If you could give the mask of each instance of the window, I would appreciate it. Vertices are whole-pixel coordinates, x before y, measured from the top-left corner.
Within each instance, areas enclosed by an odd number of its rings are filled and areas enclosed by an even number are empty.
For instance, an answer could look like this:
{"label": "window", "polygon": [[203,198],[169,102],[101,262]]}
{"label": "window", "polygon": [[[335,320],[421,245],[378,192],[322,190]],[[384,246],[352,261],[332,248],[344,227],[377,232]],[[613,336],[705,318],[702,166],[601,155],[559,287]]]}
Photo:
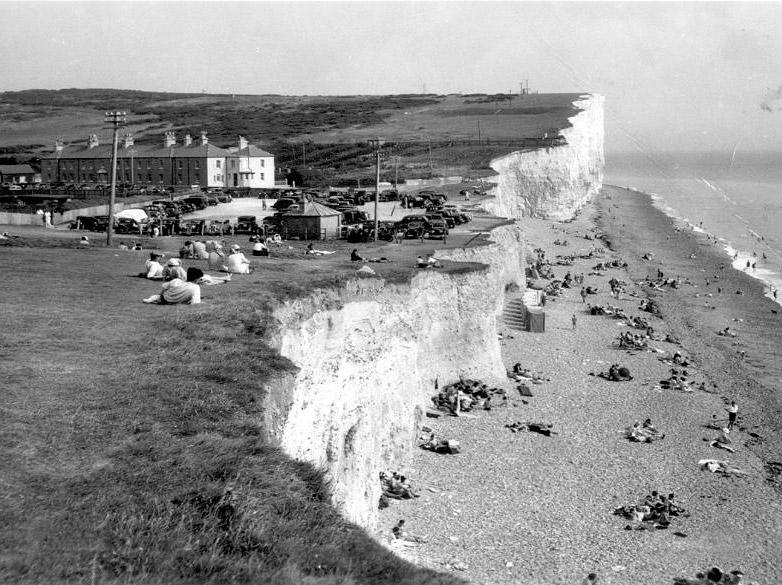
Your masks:
{"label": "window", "polygon": [[158,165],[161,170],[163,167],[163,161],[162,159],[158,159]]}
{"label": "window", "polygon": [[183,177],[182,173],[178,173],[177,178],[179,183],[182,183],[183,181]]}
{"label": "window", "polygon": [[128,183],[130,182],[130,177],[131,177],[130,173],[125,173],[125,182]]}
{"label": "window", "polygon": [[200,161],[196,160],[195,163],[195,168],[196,170],[200,169]]}
{"label": "window", "polygon": [[263,181],[264,179],[264,175],[265,177],[264,173],[260,173],[260,180]]}
{"label": "window", "polygon": [[142,173],[138,173],[138,181],[141,182],[143,181],[143,175]]}
{"label": "window", "polygon": [[236,161],[232,159],[230,162],[230,164],[231,168],[235,168],[236,165]]}
{"label": "window", "polygon": [[194,181],[196,184],[200,184],[200,176],[197,172],[194,176]]}
{"label": "window", "polygon": [[265,159],[261,158],[260,161],[260,165],[262,168],[265,167]]}
{"label": "window", "polygon": [[216,168],[221,168],[221,160],[217,160],[215,161],[216,163]]}
{"label": "window", "polygon": [[178,169],[182,170],[181,169],[183,168],[183,164],[181,160],[179,160],[178,163]]}
{"label": "window", "polygon": [[152,180],[152,175],[151,173],[147,173],[146,178],[147,182],[151,182]]}
{"label": "window", "polygon": [[163,174],[159,174],[159,177],[158,182],[162,184],[164,181],[164,176]]}

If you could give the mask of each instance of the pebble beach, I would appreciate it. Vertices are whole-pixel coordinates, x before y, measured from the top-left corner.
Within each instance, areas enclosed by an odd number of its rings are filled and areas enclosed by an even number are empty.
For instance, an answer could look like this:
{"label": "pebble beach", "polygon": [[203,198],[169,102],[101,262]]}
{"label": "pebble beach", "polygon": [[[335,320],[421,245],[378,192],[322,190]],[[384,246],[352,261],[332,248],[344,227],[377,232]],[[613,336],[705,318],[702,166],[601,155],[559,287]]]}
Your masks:
{"label": "pebble beach", "polygon": [[[584,285],[599,289],[582,301],[579,285],[547,299],[544,333],[521,332],[501,320],[497,325],[506,369],[517,363],[551,380],[530,385],[533,397],[522,397],[511,379],[506,382],[509,405],[458,417],[427,418],[424,422],[442,437],[459,441],[463,451],[453,456],[417,450],[407,475],[421,497],[394,502],[380,513],[381,538],[388,540],[393,525],[404,518],[408,534],[422,537],[420,543],[394,541],[393,545],[406,559],[477,583],[576,584],[592,571],[606,584],[665,584],[680,576],[688,578],[713,566],[744,572],[746,582],[779,583],[782,570],[782,400],[778,389],[782,384],[782,308],[764,295],[763,287],[748,275],[735,269],[716,242],[675,222],[653,206],[649,195],[607,186],[572,222],[523,220],[530,250],[541,247],[549,258],[578,254],[599,245],[606,250],[602,258],[577,258],[573,266],[554,266],[555,277],[585,273]],[[631,522],[612,513],[616,507],[637,502],[654,490],[672,494],[689,515],[674,518],[668,530],[625,530]],[[615,341],[628,327],[610,316],[590,314],[586,304],[618,306],[631,316],[647,317],[659,338],[669,334],[680,343],[649,340],[650,351],[620,349]],[[688,378],[705,387],[688,393],[660,386],[672,367],[659,359],[677,350],[689,360]],[[730,434],[735,454],[709,446],[719,431],[708,427],[713,420],[727,422],[726,409],[732,399],[739,405],[738,427]],[[649,417],[666,437],[652,443],[629,443],[623,429]],[[555,434],[514,433],[504,426],[517,420],[550,423]],[[727,460],[747,475],[724,475],[700,469],[701,459]],[[640,283],[660,271],[681,281],[681,286],[657,291]],[[632,381],[613,382],[594,376],[615,363],[630,369]],[[617,258],[628,265],[592,275],[594,264]],[[661,310],[662,318],[638,310],[643,298],[652,298]],[[613,277],[626,283],[618,299],[611,296],[608,281]],[[736,333],[735,338],[716,335],[726,326]]]}

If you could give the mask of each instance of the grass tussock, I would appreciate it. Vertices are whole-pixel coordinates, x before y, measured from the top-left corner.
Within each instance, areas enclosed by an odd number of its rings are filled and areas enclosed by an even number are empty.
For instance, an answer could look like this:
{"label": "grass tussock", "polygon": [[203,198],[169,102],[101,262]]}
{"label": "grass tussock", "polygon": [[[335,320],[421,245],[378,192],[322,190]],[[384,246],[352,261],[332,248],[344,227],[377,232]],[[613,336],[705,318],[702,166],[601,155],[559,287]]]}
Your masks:
{"label": "grass tussock", "polygon": [[[0,429],[0,473],[4,478],[4,497],[0,503],[0,540],[3,544],[0,580],[5,583],[175,584],[180,583],[256,583],[328,585],[370,583],[453,583],[459,580],[407,564],[370,539],[363,530],[343,520],[329,502],[329,488],[320,469],[290,459],[264,440],[261,425],[266,382],[294,372],[296,368],[268,344],[276,328],[271,311],[277,292],[256,290],[197,307],[150,307],[134,301],[146,283],[116,281],[112,257],[46,248],[38,250],[10,250],[0,261],[6,275],[7,327],[0,333],[1,373],[12,382],[0,398],[4,425]],[[20,269],[32,261],[45,267],[55,290],[35,290],[34,273]]]}

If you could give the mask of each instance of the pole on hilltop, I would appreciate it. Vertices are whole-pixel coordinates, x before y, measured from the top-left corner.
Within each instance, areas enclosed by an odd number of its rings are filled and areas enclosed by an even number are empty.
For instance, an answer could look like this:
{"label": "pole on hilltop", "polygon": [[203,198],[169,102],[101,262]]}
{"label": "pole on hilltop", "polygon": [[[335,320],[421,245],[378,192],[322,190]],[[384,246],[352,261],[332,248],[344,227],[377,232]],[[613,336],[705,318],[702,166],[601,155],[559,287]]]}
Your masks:
{"label": "pole on hilltop", "polygon": [[107,246],[112,247],[113,224],[116,189],[117,156],[118,142],[118,134],[119,126],[125,122],[126,116],[126,112],[107,112],[104,121],[113,124],[113,144],[112,159],[111,184],[108,219],[107,236]]}
{"label": "pole on hilltop", "polygon": [[369,142],[373,143],[376,149],[376,179],[375,186],[374,209],[374,241],[377,242],[378,240],[379,221],[378,214],[379,189],[380,183],[380,149],[382,142],[379,136],[376,140],[372,140]]}

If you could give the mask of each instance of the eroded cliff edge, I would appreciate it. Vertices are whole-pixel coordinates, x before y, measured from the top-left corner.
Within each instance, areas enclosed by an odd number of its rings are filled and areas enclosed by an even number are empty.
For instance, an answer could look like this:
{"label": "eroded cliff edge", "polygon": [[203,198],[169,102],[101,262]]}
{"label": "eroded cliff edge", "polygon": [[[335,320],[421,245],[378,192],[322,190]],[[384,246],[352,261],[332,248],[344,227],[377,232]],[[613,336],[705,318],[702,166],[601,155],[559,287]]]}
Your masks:
{"label": "eroded cliff edge", "polygon": [[375,278],[356,278],[341,290],[322,290],[279,307],[275,315],[280,324],[277,340],[279,351],[300,369],[295,377],[278,380],[269,386],[266,405],[268,435],[292,457],[324,467],[333,487],[333,501],[347,518],[369,529],[375,526],[380,490],[378,474],[381,470],[405,470],[417,437],[419,424],[433,392],[435,378],[444,384],[466,376],[495,382],[505,377],[497,334],[497,319],[502,311],[507,284],[524,285],[524,239],[520,225],[506,224],[492,229],[489,243],[440,253],[439,258],[465,263],[454,270],[421,270],[408,285],[392,285]]}
{"label": "eroded cliff edge", "polygon": [[491,166],[498,174],[496,178],[497,185],[493,192],[495,198],[484,205],[485,209],[495,216],[514,218],[533,217],[560,220],[569,219],[602,188],[604,161],[604,96],[589,93],[573,103],[580,111],[569,119],[571,126],[560,133],[565,139],[564,145],[527,152],[516,152],[493,161]]}

